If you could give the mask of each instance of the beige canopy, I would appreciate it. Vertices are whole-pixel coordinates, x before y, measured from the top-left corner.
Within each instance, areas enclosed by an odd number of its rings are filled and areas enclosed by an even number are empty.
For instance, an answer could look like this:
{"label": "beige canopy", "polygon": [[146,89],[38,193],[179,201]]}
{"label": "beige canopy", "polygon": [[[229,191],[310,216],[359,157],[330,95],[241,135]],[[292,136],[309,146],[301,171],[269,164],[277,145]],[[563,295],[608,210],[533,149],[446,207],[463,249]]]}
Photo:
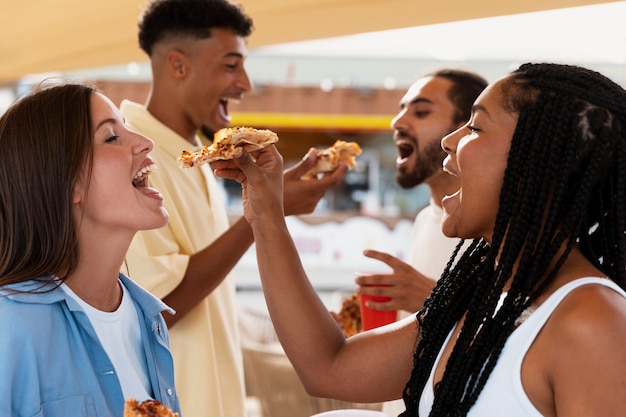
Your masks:
{"label": "beige canopy", "polygon": [[[79,69],[146,60],[136,43],[136,21],[146,0],[2,0],[0,11],[0,83],[10,83],[28,74]],[[249,40],[249,48],[272,44],[415,26],[603,3],[608,1],[586,0],[429,0],[241,0],[244,9],[255,21],[255,30]]]}

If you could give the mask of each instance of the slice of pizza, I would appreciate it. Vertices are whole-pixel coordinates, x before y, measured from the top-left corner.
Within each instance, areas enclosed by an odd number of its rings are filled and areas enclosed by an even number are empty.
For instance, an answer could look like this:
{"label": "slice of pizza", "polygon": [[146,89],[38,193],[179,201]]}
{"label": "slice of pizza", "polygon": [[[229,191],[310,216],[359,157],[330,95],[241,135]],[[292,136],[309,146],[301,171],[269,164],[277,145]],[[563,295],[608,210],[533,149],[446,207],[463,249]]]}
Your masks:
{"label": "slice of pizza", "polygon": [[361,317],[360,302],[358,296],[358,294],[354,293],[350,297],[343,300],[342,305],[339,312],[330,311],[331,314],[338,324],[346,337],[349,337],[362,331]]}
{"label": "slice of pizza", "polygon": [[356,166],[355,156],[360,155],[362,151],[357,142],[349,142],[338,140],[332,146],[325,149],[317,150],[317,157],[315,166],[301,177],[303,179],[309,179],[317,177],[318,174],[333,171],[342,163],[347,163],[349,168],[352,168]]}
{"label": "slice of pizza", "polygon": [[179,158],[178,156],[178,161],[183,168],[189,168],[218,160],[231,159],[240,155],[242,148],[249,152],[260,149],[271,144],[278,142],[279,138],[275,132],[265,129],[256,129],[248,127],[233,127],[221,129],[214,134],[213,143],[209,146],[203,146],[201,150],[195,151],[184,150]]}
{"label": "slice of pizza", "polygon": [[159,401],[155,399],[149,399],[140,403],[134,398],[130,398],[125,401],[123,417],[178,417],[179,414],[172,411],[168,406],[164,405]]}

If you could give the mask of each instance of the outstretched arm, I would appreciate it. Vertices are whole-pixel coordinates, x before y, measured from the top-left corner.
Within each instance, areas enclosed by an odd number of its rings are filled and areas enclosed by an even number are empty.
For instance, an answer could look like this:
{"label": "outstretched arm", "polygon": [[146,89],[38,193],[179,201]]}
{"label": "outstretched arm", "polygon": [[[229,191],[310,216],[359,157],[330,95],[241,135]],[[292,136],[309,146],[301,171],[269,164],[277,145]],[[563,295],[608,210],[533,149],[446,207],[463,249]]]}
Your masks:
{"label": "outstretched arm", "polygon": [[313,395],[362,402],[375,402],[399,398],[410,373],[414,346],[416,339],[416,324],[412,318],[371,332],[365,332],[346,340],[336,323],[308,280],[289,232],[283,215],[282,170],[282,159],[273,146],[260,151],[256,162],[247,154],[233,161],[219,161],[212,164],[216,175],[237,180],[242,184],[244,215],[252,227],[256,244],[260,275],[269,312],[282,345],[309,393]]}
{"label": "outstretched arm", "polygon": [[[163,314],[169,327],[173,326],[213,291],[223,280],[245,253],[253,242],[253,235],[248,223],[243,217],[234,222],[232,226],[208,246],[190,257],[184,277],[180,284],[164,298],[164,301],[176,311],[176,315]],[[299,163],[283,172],[284,188],[284,212],[288,215],[306,214],[312,212],[326,191],[340,182],[348,169],[344,166],[325,176],[308,180],[300,180],[301,176],[314,166],[316,159],[316,154],[312,148]]]}

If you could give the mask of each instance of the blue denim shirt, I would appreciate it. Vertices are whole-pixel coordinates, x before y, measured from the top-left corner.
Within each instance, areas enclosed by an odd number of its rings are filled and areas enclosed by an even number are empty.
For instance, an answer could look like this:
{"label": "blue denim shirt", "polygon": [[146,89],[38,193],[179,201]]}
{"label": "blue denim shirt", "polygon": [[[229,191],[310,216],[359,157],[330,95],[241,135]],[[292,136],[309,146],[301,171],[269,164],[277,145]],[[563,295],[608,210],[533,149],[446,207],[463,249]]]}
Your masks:
{"label": "blue denim shirt", "polygon": [[[36,280],[0,288],[0,417],[83,417],[122,417],[125,399],[113,365],[104,350],[87,316],[73,299],[67,296],[63,290]],[[174,410],[180,412],[180,406],[174,384],[173,362],[169,349],[169,339],[166,324],[160,313],[164,310],[174,312],[158,299],[150,294],[121,273],[120,278],[137,306],[148,373],[154,397]],[[23,293],[32,289],[37,293]]]}

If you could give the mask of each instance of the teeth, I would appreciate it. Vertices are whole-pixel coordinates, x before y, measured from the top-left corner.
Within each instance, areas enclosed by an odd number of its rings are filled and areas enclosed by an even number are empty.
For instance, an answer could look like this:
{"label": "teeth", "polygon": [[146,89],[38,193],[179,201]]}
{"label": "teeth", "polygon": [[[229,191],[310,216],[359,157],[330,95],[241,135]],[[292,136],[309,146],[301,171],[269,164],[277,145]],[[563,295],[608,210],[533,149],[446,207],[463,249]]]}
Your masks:
{"label": "teeth", "polygon": [[241,99],[237,98],[229,97],[225,97],[221,99],[224,102],[234,103],[236,104],[240,103]]}
{"label": "teeth", "polygon": [[150,172],[154,171],[156,169],[156,165],[155,164],[151,164],[147,166],[146,166],[139,171],[135,176],[133,179],[133,183],[139,180],[144,177],[144,176]]}

